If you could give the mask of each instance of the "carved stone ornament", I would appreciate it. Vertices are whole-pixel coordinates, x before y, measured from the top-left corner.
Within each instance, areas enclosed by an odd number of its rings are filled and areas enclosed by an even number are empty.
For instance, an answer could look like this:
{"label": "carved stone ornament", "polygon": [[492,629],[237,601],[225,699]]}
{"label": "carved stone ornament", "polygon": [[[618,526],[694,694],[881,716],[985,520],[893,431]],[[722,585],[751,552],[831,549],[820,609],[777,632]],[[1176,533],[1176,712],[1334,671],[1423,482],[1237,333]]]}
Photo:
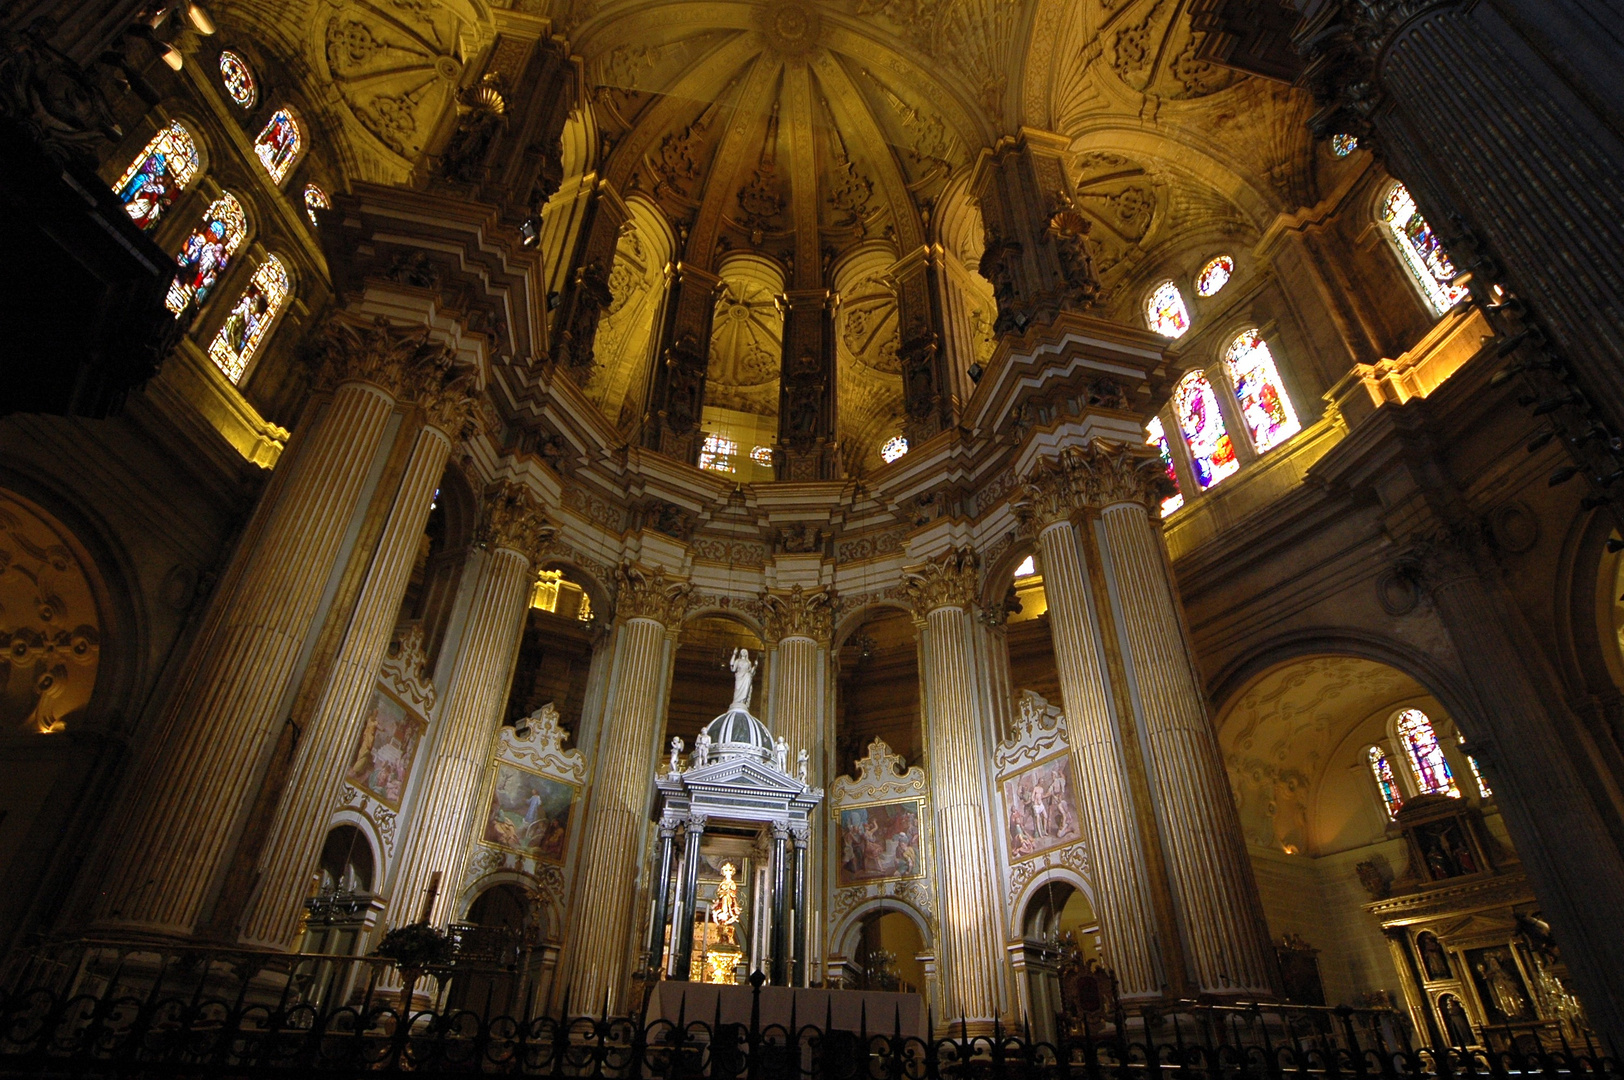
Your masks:
{"label": "carved stone ornament", "polygon": [[423,717],[430,716],[435,702],[436,690],[426,671],[426,657],[423,645],[423,627],[420,621],[414,620],[397,627],[395,639],[390,645],[380,669],[380,680],[403,701],[417,708]]}
{"label": "carved stone ornament", "polygon": [[1297,29],[1292,41],[1305,62],[1302,80],[1320,107],[1308,122],[1313,133],[1323,139],[1339,133],[1354,135],[1367,147],[1379,142],[1373,121],[1386,97],[1379,86],[1378,59],[1385,51],[1394,32],[1428,10],[1456,6],[1459,0],[1336,0],[1319,6]]}
{"label": "carved stone ornament", "polygon": [[883,739],[877,738],[869,744],[867,757],[856,760],[857,779],[844,776],[837,778],[831,786],[831,807],[887,801],[909,796],[926,797],[926,783],[923,769],[917,766],[904,771],[905,757],[894,752]]}
{"label": "carved stone ornament", "polygon": [[50,45],[48,40],[57,28],[53,19],[37,18],[21,33],[10,27],[0,30],[0,115],[18,122],[47,154],[60,163],[72,160],[92,168],[102,147],[123,136],[107,100],[111,83],[85,70]]}
{"label": "carved stone ornament", "polygon": [[[443,366],[425,367],[418,371],[409,392],[424,412],[426,422],[456,440],[470,436],[478,426],[478,413],[474,371],[470,368],[454,368],[448,362]],[[445,360],[450,361],[450,353],[444,353]]]}
{"label": "carved stone ornament", "polygon": [[557,530],[548,522],[543,509],[529,490],[521,484],[511,481],[498,481],[487,489],[477,534],[478,542],[488,548],[503,548],[516,552],[532,563],[537,561],[544,546]]}
{"label": "carved stone ornament", "polygon": [[1470,530],[1441,526],[1432,530],[1415,534],[1411,537],[1408,549],[1400,558],[1397,572],[1427,592],[1474,578],[1480,565],[1485,565],[1492,557],[1485,549],[1487,545]]}
{"label": "carved stone ornament", "polygon": [[559,711],[550,701],[512,727],[504,727],[500,733],[496,754],[498,758],[570,783],[581,784],[585,779],[585,762],[580,750],[563,750],[562,745],[570,734],[559,725]]}
{"label": "carved stone ornament", "polygon": [[973,549],[965,547],[948,552],[931,561],[905,571],[904,585],[909,603],[918,617],[925,617],[932,611],[945,607],[969,608],[975,603],[978,581],[979,560]]}
{"label": "carved stone ornament", "polygon": [[1041,695],[1031,690],[1022,690],[1011,736],[994,749],[995,765],[999,773],[1015,771],[1052,754],[1055,750],[1067,748],[1068,742],[1064,714]]}
{"label": "carved stone ornament", "polygon": [[453,371],[454,362],[445,344],[431,340],[427,326],[401,327],[380,316],[368,323],[349,316],[336,314],[327,321],[320,338],[318,383],[331,388],[352,381],[370,382],[398,399],[411,396],[426,386],[425,378]]}
{"label": "carved stone ornament", "polygon": [[788,594],[763,592],[761,599],[766,612],[765,635],[768,641],[777,642],[789,637],[807,637],[827,646],[832,636],[833,617],[830,593],[826,590],[807,592],[799,585],[794,585]]}
{"label": "carved stone ornament", "polygon": [[1069,520],[1083,502],[1077,496],[1075,475],[1061,460],[1043,459],[1038,463],[1025,483],[1019,488],[1015,512],[1025,532],[1033,536],[1054,524]]}
{"label": "carved stone ornament", "polygon": [[1173,492],[1163,464],[1153,447],[1116,443],[1096,438],[1083,447],[1069,447],[1037,468],[1022,490],[1023,501],[1017,512],[1040,527],[1060,518],[1054,515],[1086,507],[1101,508],[1122,503],[1136,503],[1150,510],[1159,506],[1162,499]]}
{"label": "carved stone ornament", "polygon": [[657,621],[672,629],[679,627],[690,603],[691,583],[684,581],[668,581],[663,567],[648,571],[630,563],[624,563],[616,571],[617,592],[616,607],[616,619],[621,621],[638,618]]}

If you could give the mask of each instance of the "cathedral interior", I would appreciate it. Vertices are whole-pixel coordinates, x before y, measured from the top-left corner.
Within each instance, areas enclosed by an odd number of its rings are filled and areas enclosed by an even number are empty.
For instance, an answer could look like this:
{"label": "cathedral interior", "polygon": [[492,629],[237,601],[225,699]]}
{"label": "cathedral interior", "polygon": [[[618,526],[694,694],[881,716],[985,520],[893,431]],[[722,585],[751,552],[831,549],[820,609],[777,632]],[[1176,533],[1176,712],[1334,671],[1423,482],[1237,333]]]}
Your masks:
{"label": "cathedral interior", "polygon": [[923,1028],[1061,1035],[1099,991],[1123,1009],[1275,1003],[1396,1017],[1419,1042],[1490,1050],[1624,1042],[1624,97],[1616,4],[1584,0],[13,0],[0,15],[0,241],[8,257],[0,432],[0,979],[8,992],[54,957],[103,988],[169,955],[352,958],[374,983],[423,1006],[648,1015],[712,984],[868,995]]}

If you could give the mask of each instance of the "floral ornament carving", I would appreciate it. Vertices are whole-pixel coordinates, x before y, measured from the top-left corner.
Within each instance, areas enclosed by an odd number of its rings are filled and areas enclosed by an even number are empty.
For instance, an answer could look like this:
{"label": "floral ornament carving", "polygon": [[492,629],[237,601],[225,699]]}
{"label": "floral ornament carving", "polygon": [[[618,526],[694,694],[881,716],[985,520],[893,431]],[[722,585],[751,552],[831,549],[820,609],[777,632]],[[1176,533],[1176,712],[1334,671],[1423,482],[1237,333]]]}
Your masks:
{"label": "floral ornament carving", "polygon": [[94,597],[83,567],[53,527],[21,503],[0,495],[0,649],[0,680],[4,680],[8,692],[0,702],[0,732],[58,733],[92,699],[99,663],[99,628]]}
{"label": "floral ornament carving", "polygon": [[944,607],[970,608],[975,603],[979,574],[979,560],[974,550],[967,546],[950,551],[939,557],[905,572],[904,585],[908,600],[917,616],[923,618],[931,612]]}
{"label": "floral ornament carving", "polygon": [[806,637],[827,645],[832,637],[833,617],[830,592],[822,589],[807,593],[801,585],[795,585],[787,594],[764,592],[761,597],[763,607],[766,613],[765,635],[768,641],[780,641],[790,637]]}
{"label": "floral ornament carving", "polygon": [[669,581],[663,568],[647,570],[629,562],[621,565],[616,572],[617,593],[616,602],[616,620],[645,619],[659,622],[671,629],[677,629],[691,604],[691,583],[684,581]]}
{"label": "floral ornament carving", "polygon": [[331,388],[346,382],[361,381],[372,383],[398,399],[408,397],[427,389],[433,380],[441,379],[454,368],[454,360],[446,346],[431,339],[427,326],[400,327],[381,315],[368,324],[342,315],[334,315],[327,323],[320,338],[318,383]]}
{"label": "floral ornament carving", "polygon": [[1101,508],[1122,503],[1137,503],[1149,509],[1173,492],[1163,464],[1153,448],[1114,443],[1096,438],[1085,446],[1065,448],[1056,457],[1039,464],[1021,489],[1021,500],[1015,511],[1029,527],[1040,529],[1086,507]]}
{"label": "floral ornament carving", "polygon": [[489,548],[501,548],[513,551],[533,563],[537,561],[543,548],[557,530],[548,521],[540,504],[526,487],[513,481],[500,481],[487,488],[477,533],[478,542]]}

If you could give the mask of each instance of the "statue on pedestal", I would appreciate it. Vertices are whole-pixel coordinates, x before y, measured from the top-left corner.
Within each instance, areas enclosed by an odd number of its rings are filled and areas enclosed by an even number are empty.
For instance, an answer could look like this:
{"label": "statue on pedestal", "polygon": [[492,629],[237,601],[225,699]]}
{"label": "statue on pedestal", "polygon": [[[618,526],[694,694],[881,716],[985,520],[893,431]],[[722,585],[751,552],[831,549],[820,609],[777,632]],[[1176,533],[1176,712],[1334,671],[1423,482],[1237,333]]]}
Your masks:
{"label": "statue on pedestal", "polygon": [[728,665],[734,674],[734,692],[730,709],[739,709],[748,710],[753,687],[753,678],[758,665],[751,660],[748,650],[741,648],[736,649]]}

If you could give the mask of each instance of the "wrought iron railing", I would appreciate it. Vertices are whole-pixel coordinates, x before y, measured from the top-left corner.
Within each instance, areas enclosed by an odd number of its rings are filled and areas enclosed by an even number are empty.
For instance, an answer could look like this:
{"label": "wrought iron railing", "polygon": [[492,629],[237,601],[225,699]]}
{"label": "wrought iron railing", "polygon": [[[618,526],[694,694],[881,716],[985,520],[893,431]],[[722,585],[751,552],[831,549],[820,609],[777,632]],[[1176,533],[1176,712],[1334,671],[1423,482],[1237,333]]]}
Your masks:
{"label": "wrought iron railing", "polygon": [[1378,1010],[1182,1004],[1169,1009],[1124,1012],[1050,1042],[1004,1028],[978,1035],[963,1024],[933,1040],[903,1031],[900,1017],[863,1016],[855,1031],[831,1030],[825,1016],[795,1017],[785,1025],[762,1023],[758,990],[748,1023],[724,1023],[721,1016],[662,1019],[535,1015],[531,999],[514,1015],[491,1016],[444,1007],[459,972],[440,968],[433,992],[406,1004],[386,965],[369,958],[314,957],[82,943],[74,949],[32,955],[6,970],[0,998],[0,1076],[345,1077],[399,1071],[425,1076],[478,1073],[623,1080],[993,1080],[1026,1076],[1069,1080],[1383,1080],[1620,1077],[1619,1065],[1592,1045],[1516,1053],[1412,1046],[1399,1014]]}

